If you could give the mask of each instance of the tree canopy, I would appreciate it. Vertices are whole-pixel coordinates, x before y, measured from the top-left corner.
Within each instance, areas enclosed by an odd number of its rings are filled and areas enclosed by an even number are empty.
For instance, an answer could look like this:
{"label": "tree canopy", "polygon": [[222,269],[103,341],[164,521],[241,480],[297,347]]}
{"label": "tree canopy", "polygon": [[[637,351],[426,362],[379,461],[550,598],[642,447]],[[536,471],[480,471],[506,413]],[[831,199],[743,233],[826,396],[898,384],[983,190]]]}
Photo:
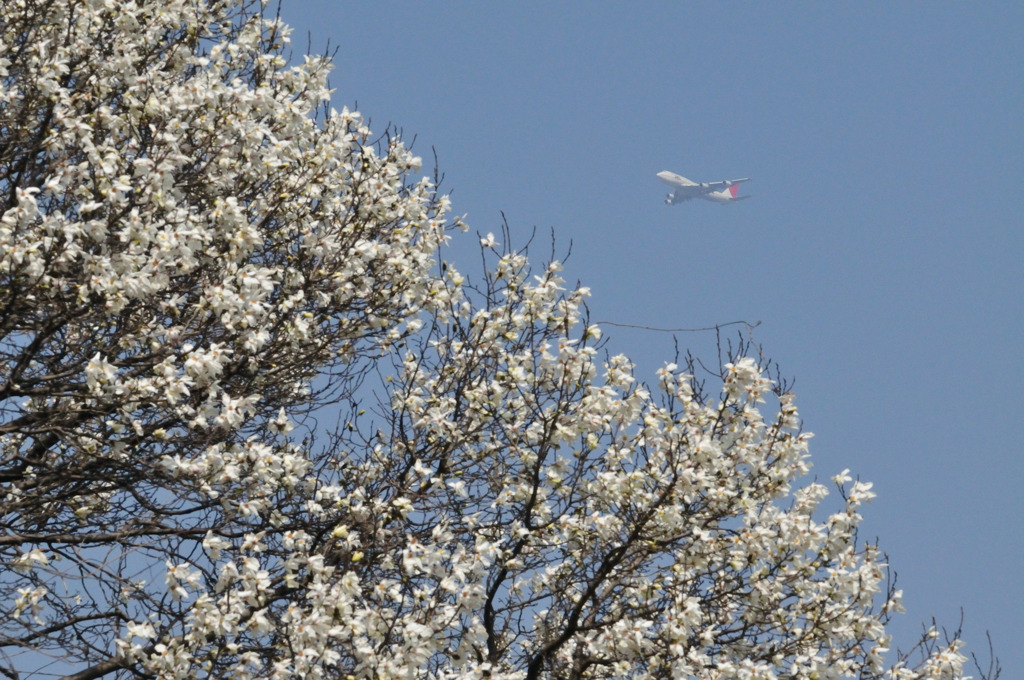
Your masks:
{"label": "tree canopy", "polygon": [[808,441],[791,394],[756,349],[740,339],[712,375],[691,359],[668,363],[646,385],[587,318],[587,288],[565,284],[555,257],[535,266],[507,232],[480,240],[486,270],[473,280],[443,259],[445,242],[466,225],[449,217],[449,202],[393,129],[374,136],[357,112],[329,108],[328,58],[288,59],[289,29],[261,3],[235,0],[9,0],[0,7],[0,588],[0,674],[13,679],[52,674],[88,678],[618,678],[699,679],[961,678],[964,659],[958,637],[927,630],[913,654],[892,652],[885,625],[901,602],[879,546],[857,540],[861,506],[873,496],[870,485],[841,472],[829,487],[809,479]]}

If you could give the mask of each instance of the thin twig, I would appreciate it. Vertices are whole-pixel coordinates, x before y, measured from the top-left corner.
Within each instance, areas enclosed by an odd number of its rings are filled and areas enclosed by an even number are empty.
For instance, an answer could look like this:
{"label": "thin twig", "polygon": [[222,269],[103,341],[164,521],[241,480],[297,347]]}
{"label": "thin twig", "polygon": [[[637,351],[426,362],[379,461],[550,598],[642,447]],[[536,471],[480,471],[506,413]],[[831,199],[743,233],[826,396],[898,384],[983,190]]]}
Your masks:
{"label": "thin twig", "polygon": [[599,326],[604,325],[638,329],[659,332],[693,332],[716,331],[724,327],[734,325],[745,325],[749,331],[761,325],[761,321],[757,321],[752,323],[741,320],[719,324],[710,327],[694,328],[661,328],[635,324],[630,324],[606,321],[597,321],[593,324]]}

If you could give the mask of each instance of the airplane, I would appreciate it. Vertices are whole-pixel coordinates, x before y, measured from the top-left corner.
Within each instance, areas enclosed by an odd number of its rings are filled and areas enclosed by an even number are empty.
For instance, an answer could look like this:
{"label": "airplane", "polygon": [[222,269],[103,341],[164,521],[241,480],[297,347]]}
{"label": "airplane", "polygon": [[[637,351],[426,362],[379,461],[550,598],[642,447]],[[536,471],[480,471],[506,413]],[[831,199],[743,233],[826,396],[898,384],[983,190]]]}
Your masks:
{"label": "airplane", "polygon": [[725,204],[749,198],[751,196],[737,196],[738,187],[734,185],[751,180],[747,178],[706,183],[697,183],[669,171],[662,171],[656,175],[661,181],[675,188],[674,192],[667,195],[666,204],[672,205],[695,198],[699,198]]}

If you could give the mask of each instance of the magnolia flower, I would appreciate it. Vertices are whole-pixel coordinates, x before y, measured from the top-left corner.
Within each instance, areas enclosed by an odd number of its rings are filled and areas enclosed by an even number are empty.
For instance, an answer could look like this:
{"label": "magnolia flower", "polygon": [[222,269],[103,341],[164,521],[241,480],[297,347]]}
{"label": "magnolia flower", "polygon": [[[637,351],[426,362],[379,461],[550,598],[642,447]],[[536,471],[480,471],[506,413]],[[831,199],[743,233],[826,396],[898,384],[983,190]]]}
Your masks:
{"label": "magnolia flower", "polygon": [[138,623],[130,620],[126,625],[126,629],[129,637],[136,637],[146,639],[152,639],[157,636],[153,625],[149,622]]}
{"label": "magnolia flower", "polygon": [[28,573],[37,568],[49,565],[50,561],[46,554],[40,548],[35,548],[18,556],[12,563],[12,567],[17,571],[23,573]]}
{"label": "magnolia flower", "polygon": [[91,393],[102,393],[103,387],[112,383],[116,376],[116,368],[100,355],[100,353],[96,353],[86,366],[85,373],[87,385]]}

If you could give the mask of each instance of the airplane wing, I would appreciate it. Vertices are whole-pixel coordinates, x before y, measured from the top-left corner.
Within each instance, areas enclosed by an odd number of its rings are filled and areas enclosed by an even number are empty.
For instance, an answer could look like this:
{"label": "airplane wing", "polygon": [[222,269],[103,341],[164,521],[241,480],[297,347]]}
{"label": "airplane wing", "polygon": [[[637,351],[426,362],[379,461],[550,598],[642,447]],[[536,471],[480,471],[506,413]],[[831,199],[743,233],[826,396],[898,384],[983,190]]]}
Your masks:
{"label": "airplane wing", "polygon": [[742,178],[738,179],[704,183],[700,184],[700,187],[709,191],[720,191],[724,189],[743,182],[749,181],[751,178]]}
{"label": "airplane wing", "polygon": [[685,188],[679,188],[674,192],[669,194],[665,202],[669,205],[674,205],[698,197],[698,194],[687,192]]}

